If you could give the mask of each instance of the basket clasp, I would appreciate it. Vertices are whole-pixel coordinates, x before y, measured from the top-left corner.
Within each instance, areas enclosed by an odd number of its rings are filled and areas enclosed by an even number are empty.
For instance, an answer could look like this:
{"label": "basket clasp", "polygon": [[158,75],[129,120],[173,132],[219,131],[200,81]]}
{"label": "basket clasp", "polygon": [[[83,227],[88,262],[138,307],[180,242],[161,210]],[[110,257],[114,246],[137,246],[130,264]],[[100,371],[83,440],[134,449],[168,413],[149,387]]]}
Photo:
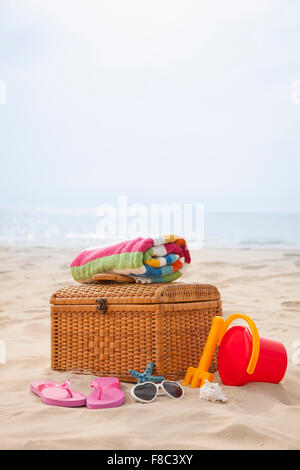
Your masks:
{"label": "basket clasp", "polygon": [[96,302],[100,305],[97,306],[97,310],[101,310],[104,315],[107,311],[107,309],[106,298],[98,298],[97,300],[96,298]]}

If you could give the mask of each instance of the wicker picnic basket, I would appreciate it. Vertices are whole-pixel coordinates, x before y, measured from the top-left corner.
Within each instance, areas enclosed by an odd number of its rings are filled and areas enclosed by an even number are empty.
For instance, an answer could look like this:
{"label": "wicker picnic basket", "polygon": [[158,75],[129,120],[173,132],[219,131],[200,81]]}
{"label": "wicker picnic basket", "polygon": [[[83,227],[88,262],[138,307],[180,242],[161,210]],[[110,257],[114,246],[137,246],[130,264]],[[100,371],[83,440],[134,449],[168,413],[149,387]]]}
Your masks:
{"label": "wicker picnic basket", "polygon": [[[128,278],[121,276],[104,276],[98,275],[92,284],[66,286],[54,293],[51,299],[51,327],[52,335],[51,344],[52,354],[51,367],[56,370],[92,374],[100,376],[117,376],[121,381],[135,381],[129,373],[130,368],[142,372],[151,360],[155,363],[153,375],[161,375],[170,380],[183,379],[188,366],[197,366],[211,326],[214,315],[222,315],[222,306],[219,292],[216,287],[195,282],[177,282],[162,284],[137,284],[128,282]],[[215,355],[209,371],[215,372],[217,364]]]}

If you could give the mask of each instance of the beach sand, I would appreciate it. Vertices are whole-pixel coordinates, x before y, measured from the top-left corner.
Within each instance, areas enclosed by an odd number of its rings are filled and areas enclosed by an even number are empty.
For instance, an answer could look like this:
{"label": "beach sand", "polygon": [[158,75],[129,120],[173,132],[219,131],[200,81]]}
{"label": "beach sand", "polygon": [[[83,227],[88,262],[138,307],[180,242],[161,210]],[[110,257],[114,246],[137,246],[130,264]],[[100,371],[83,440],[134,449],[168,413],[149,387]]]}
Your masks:
{"label": "beach sand", "polygon": [[[225,317],[233,313],[248,313],[255,321],[262,336],[282,341],[287,348],[289,360],[286,376],[280,385],[251,383],[243,387],[222,387],[228,397],[228,404],[216,404],[199,399],[199,390],[185,388],[186,395],[180,402],[162,397],[152,404],[144,405],[134,402],[128,393],[132,384],[121,384],[126,396],[126,404],[119,408],[93,411],[85,408],[71,409],[47,406],[29,391],[29,384],[33,379],[46,378],[60,382],[69,377],[72,381],[72,388],[86,394],[90,392],[89,384],[92,377],[50,371],[50,335],[49,300],[52,293],[63,285],[72,283],[68,265],[79,250],[71,247],[50,248],[46,247],[2,247],[0,251],[1,271],[0,339],[6,343],[6,364],[0,364],[0,449],[300,449],[300,363],[300,315],[300,250],[274,250],[204,249],[192,254],[193,262],[184,278],[215,284],[221,292]],[[292,343],[298,339],[297,349]]]}

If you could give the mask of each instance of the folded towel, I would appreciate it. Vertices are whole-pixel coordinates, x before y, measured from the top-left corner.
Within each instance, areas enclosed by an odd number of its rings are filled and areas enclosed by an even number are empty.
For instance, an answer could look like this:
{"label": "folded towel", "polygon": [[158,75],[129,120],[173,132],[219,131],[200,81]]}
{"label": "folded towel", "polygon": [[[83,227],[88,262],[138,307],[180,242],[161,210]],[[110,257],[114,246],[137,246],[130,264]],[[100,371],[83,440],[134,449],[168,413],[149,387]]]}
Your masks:
{"label": "folded towel", "polygon": [[95,274],[106,273],[115,273],[127,275],[134,278],[138,282],[147,283],[168,282],[178,279],[182,274],[182,268],[185,263],[190,263],[191,259],[190,254],[184,239],[174,235],[170,235],[157,238],[145,238],[139,237],[135,239],[125,241],[106,247],[84,250],[75,258],[71,264],[71,272],[74,279],[80,283],[90,282]]}

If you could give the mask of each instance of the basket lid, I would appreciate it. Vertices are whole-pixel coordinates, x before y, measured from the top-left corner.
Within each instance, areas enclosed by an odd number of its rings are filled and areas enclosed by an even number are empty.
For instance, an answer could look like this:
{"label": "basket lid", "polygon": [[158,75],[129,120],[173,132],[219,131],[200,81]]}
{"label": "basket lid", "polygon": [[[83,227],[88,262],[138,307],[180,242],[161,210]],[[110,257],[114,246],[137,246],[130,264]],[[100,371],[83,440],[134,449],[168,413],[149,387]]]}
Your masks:
{"label": "basket lid", "polygon": [[207,284],[202,284],[198,282],[181,282],[146,284],[120,284],[105,282],[100,283],[94,282],[90,284],[80,284],[67,286],[60,289],[54,293],[50,300],[50,304],[79,304],[84,305],[97,303],[97,299],[102,298],[106,299],[107,304],[130,304],[134,303],[139,304],[162,303],[185,302],[193,302],[219,300],[221,295],[215,286]]}

